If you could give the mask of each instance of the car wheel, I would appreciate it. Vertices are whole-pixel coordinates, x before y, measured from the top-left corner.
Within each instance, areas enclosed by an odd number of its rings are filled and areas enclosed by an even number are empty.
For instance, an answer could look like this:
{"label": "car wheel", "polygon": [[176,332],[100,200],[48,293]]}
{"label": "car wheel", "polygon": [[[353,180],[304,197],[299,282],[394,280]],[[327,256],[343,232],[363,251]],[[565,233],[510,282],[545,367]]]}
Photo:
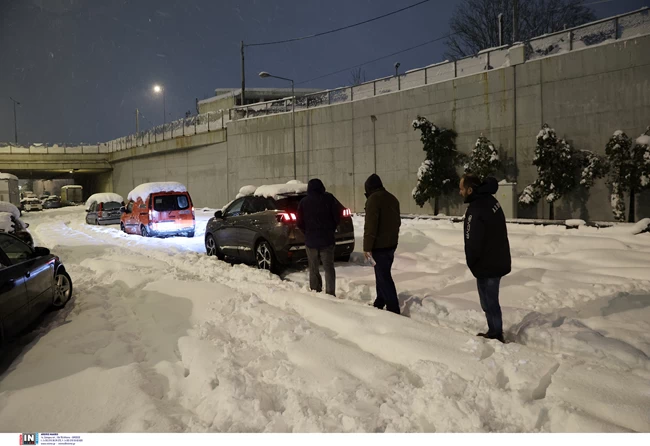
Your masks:
{"label": "car wheel", "polygon": [[209,256],[216,256],[220,260],[224,260],[225,257],[221,251],[219,247],[212,234],[208,234],[205,240],[206,254]]}
{"label": "car wheel", "polygon": [[272,248],[268,241],[262,239],[257,245],[255,249],[255,257],[256,265],[258,269],[267,270],[274,273],[277,271],[277,262],[274,255]]}
{"label": "car wheel", "polygon": [[55,274],[54,281],[54,290],[53,307],[58,309],[63,308],[70,299],[72,295],[73,288],[71,279],[67,272],[63,271],[59,271]]}
{"label": "car wheel", "polygon": [[149,237],[152,235],[149,232],[149,231],[146,226],[142,225],[141,226],[141,235],[144,237]]}
{"label": "car wheel", "polygon": [[193,238],[195,234],[195,231],[190,231],[185,235],[189,238]]}

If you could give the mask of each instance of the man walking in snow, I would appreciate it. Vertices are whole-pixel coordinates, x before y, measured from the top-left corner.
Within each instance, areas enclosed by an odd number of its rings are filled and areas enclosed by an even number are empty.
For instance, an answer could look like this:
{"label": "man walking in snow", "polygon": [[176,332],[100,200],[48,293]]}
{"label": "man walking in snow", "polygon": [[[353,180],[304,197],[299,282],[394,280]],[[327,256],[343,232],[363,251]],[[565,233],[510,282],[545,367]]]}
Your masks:
{"label": "man walking in snow", "polygon": [[476,277],[481,306],[486,315],[488,326],[488,331],[477,335],[490,339],[496,339],[503,343],[502,314],[499,302],[499,288],[501,278],[511,272],[511,257],[506,225],[505,216],[500,204],[493,196],[498,190],[498,184],[495,178],[487,177],[483,183],[478,176],[471,174],[465,174],[460,181],[460,194],[469,205],[465,215],[464,226],[464,234],[466,261],[471,273]]}
{"label": "man walking in snow", "polygon": [[373,174],[365,181],[365,195],[367,199],[365,209],[366,213],[364,231],[363,248],[366,259],[373,259],[375,263],[374,267],[376,279],[377,297],[373,305],[381,310],[385,308],[390,311],[400,315],[400,308],[395,285],[391,273],[394,256],[398,244],[399,230],[401,223],[399,200],[383,187],[382,181],[378,175]]}
{"label": "man walking in snow", "polygon": [[317,292],[322,292],[322,280],[319,269],[321,261],[325,271],[326,293],[334,296],[336,281],[334,263],[335,241],[335,232],[340,222],[344,208],[336,198],[325,190],[325,186],[320,179],[311,179],[308,183],[307,196],[300,201],[297,212],[297,224],[304,234],[309,270],[310,289]]}

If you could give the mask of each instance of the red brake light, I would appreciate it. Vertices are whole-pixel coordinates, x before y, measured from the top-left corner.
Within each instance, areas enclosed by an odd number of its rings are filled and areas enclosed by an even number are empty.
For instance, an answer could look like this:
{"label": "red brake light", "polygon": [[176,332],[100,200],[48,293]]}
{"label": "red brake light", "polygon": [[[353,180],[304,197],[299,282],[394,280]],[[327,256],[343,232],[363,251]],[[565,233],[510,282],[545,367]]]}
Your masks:
{"label": "red brake light", "polygon": [[351,210],[346,208],[343,211],[343,217],[351,217]]}
{"label": "red brake light", "polygon": [[103,214],[103,203],[100,203],[99,206],[98,213],[98,217],[101,218],[102,218]]}
{"label": "red brake light", "polygon": [[294,213],[293,213],[284,212],[277,215],[278,222],[285,223],[296,222],[297,220],[296,214]]}

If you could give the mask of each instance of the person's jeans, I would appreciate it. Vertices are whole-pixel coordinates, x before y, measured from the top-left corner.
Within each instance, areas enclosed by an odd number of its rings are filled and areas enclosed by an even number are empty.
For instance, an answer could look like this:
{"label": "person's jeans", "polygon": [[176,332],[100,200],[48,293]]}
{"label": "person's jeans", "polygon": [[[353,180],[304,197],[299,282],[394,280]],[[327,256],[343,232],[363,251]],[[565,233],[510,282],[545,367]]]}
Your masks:
{"label": "person's jeans", "polygon": [[391,274],[391,270],[394,259],[395,249],[387,250],[373,251],[372,256],[376,264],[374,268],[375,272],[376,281],[377,297],[373,305],[378,308],[382,309],[385,307],[389,311],[400,314],[400,308],[395,285]]}
{"label": "person's jeans", "polygon": [[499,302],[499,290],[501,277],[496,278],[491,278],[477,279],[477,285],[481,306],[486,315],[488,326],[488,335],[502,335],[502,314]]}
{"label": "person's jeans", "polygon": [[307,255],[308,259],[309,271],[310,289],[317,292],[322,292],[322,280],[319,269],[321,260],[325,271],[326,293],[335,296],[336,278],[334,264],[334,259],[335,245],[323,248],[306,248]]}

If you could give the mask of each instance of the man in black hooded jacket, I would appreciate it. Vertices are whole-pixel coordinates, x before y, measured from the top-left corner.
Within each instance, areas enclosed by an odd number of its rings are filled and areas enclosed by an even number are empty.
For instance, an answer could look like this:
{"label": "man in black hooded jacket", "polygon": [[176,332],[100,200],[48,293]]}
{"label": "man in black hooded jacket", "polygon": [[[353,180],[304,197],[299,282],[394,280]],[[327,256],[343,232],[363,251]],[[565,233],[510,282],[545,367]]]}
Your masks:
{"label": "man in black hooded jacket", "polygon": [[467,174],[460,181],[460,193],[469,205],[465,215],[464,226],[464,234],[466,261],[469,268],[476,279],[481,306],[486,315],[488,326],[488,332],[477,335],[490,339],[496,339],[504,343],[502,324],[502,314],[499,302],[499,288],[501,278],[511,272],[511,257],[506,225],[505,216],[500,204],[493,196],[498,190],[498,184],[495,178],[487,177],[483,183],[477,175]]}
{"label": "man in black hooded jacket", "polygon": [[325,271],[326,293],[334,296],[336,279],[334,266],[335,244],[335,232],[340,222],[344,208],[336,198],[325,190],[325,186],[320,179],[311,179],[308,183],[308,195],[299,202],[297,213],[297,224],[304,234],[309,267],[310,289],[318,292],[322,292],[322,280],[319,269],[321,261]]}

